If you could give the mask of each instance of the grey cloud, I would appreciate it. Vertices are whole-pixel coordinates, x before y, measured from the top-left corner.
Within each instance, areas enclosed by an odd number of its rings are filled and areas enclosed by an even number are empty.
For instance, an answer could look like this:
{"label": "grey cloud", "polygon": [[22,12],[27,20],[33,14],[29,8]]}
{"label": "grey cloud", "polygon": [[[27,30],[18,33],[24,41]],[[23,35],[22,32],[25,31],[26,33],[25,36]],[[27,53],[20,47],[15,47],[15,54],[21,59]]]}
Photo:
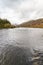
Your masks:
{"label": "grey cloud", "polygon": [[23,0],[3,0],[3,4],[7,7],[10,7],[11,8],[19,5]]}
{"label": "grey cloud", "polygon": [[25,21],[29,19],[35,19],[41,17],[43,17],[43,7],[42,9],[43,4],[43,0],[42,1],[40,0],[0,0],[0,17],[9,19],[10,21],[14,22],[15,20],[15,23],[19,23]]}

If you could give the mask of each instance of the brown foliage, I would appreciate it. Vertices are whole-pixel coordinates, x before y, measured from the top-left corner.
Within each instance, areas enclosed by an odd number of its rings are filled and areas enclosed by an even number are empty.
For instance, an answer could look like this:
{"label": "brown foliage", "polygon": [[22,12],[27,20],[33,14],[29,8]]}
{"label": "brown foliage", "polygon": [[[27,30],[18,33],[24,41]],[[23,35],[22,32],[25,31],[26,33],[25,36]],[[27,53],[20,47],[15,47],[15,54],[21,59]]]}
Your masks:
{"label": "brown foliage", "polygon": [[18,27],[28,27],[39,28],[43,28],[43,19],[38,19],[36,20],[32,20],[27,22],[21,23],[23,24],[18,25]]}

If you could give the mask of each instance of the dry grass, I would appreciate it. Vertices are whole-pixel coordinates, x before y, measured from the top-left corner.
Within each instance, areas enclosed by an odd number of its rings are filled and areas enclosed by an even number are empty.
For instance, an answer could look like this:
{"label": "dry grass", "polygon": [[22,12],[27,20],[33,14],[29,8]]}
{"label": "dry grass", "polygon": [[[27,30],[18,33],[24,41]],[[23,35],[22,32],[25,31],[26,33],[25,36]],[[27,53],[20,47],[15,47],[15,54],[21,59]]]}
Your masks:
{"label": "dry grass", "polygon": [[38,19],[36,20],[32,20],[27,22],[21,23],[23,24],[18,25],[18,27],[28,27],[32,28],[30,27],[37,28],[43,28],[43,19]]}

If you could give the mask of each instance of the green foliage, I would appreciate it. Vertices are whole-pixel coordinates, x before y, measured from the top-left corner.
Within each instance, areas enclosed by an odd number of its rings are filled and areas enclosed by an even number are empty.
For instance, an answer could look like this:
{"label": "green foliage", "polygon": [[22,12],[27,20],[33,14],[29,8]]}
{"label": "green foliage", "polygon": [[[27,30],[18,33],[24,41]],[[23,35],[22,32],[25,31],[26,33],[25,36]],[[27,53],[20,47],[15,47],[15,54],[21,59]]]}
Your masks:
{"label": "green foliage", "polygon": [[0,19],[0,28],[15,28],[15,26],[14,25],[10,25],[12,24],[6,19]]}

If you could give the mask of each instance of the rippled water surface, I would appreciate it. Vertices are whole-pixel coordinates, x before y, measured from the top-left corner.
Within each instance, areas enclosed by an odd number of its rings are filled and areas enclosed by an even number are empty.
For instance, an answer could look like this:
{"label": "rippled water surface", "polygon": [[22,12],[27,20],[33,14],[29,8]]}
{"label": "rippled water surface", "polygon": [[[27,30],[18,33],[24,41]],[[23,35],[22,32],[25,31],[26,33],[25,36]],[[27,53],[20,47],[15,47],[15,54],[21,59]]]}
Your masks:
{"label": "rippled water surface", "polygon": [[25,46],[29,46],[27,47],[31,46],[37,48],[43,48],[43,29],[33,28],[18,28],[20,29],[16,28],[18,29],[4,29],[0,30],[0,47],[5,45],[6,44],[10,44],[16,46],[14,45]]}
{"label": "rippled water surface", "polygon": [[[41,58],[36,61],[36,59],[35,59],[35,63],[34,60],[33,61],[31,61],[31,57],[33,60],[34,58],[40,57],[41,54],[43,56],[43,29],[40,29],[40,28],[15,28],[15,29],[2,29],[0,30],[0,65],[30,65],[31,64],[31,65],[37,65],[37,64],[39,65],[38,63],[40,62],[40,65],[43,65],[41,64],[42,63],[42,60],[43,58],[42,59]],[[35,57],[32,55],[33,54],[33,49],[35,49],[35,51],[37,52],[36,50],[40,50],[40,52],[41,52],[39,56],[36,55],[37,57]],[[39,61],[41,59],[41,61]],[[42,53],[42,54],[41,53]],[[19,61],[20,60],[20,61]],[[30,61],[31,61],[31,62]],[[38,61],[38,62],[37,62]]]}

